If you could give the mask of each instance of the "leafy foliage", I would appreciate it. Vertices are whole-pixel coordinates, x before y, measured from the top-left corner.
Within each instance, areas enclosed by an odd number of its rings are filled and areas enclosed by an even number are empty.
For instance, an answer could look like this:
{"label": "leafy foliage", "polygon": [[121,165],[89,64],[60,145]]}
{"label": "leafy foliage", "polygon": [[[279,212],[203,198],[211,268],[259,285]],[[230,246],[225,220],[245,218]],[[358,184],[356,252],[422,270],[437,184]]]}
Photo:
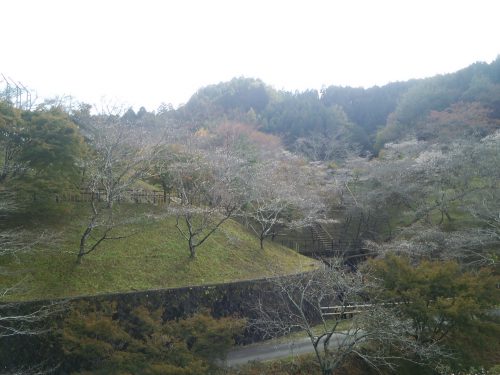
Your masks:
{"label": "leafy foliage", "polygon": [[[397,303],[394,307],[403,318],[411,319],[412,325],[410,333],[417,342],[443,344],[454,353],[459,355],[459,361],[454,363],[459,367],[464,364],[468,366],[472,365],[471,361],[496,361],[495,357],[487,357],[493,353],[498,353],[499,347],[496,338],[500,332],[500,326],[497,320],[491,313],[500,300],[496,286],[499,276],[494,276],[491,270],[483,269],[473,272],[462,271],[457,263],[452,261],[422,261],[416,265],[411,263],[407,258],[390,255],[385,258],[371,261],[375,276],[381,279],[383,288],[382,293],[384,299]],[[488,347],[486,357],[480,354]]]}
{"label": "leafy foliage", "polygon": [[435,142],[441,142],[445,143],[450,140],[460,138],[466,139],[467,138],[480,139],[494,132],[495,130],[500,129],[500,120],[491,118],[492,111],[479,102],[462,102],[453,104],[443,111],[431,111],[425,119],[417,125],[416,130],[417,139],[425,140],[428,139]]}
{"label": "leafy foliage", "polygon": [[414,85],[400,98],[399,102],[392,115],[388,117],[387,126],[378,132],[375,148],[379,149],[387,142],[403,138],[414,131],[414,126],[425,119],[432,111],[444,111],[448,108],[453,108],[454,104],[463,102],[468,103],[476,102],[481,104],[490,111],[489,117],[494,119],[499,117],[498,108],[500,101],[500,83],[499,79],[500,63],[500,58],[490,64],[482,63],[477,63],[455,73],[433,77],[419,81]]}
{"label": "leafy foliage", "polygon": [[201,89],[191,97],[184,107],[180,108],[176,115],[183,121],[198,126],[202,126],[214,120],[219,120],[224,117],[234,120],[242,120],[245,122],[250,122],[255,118],[255,114],[264,110],[270,100],[270,89],[260,80],[240,77],[232,79],[231,81],[207,86]]}
{"label": "leafy foliage", "polygon": [[[352,135],[356,133],[356,126],[349,122],[343,111],[340,107],[327,107],[321,102],[317,91],[312,90],[299,93],[281,93],[277,100],[271,102],[262,116],[264,124],[263,130],[282,136],[284,140],[285,144],[291,145],[297,138],[306,137],[310,137],[315,134],[325,137],[331,137],[337,134],[340,130],[349,129]],[[362,129],[358,129],[359,134],[352,140],[366,146],[366,142]]]}
{"label": "leafy foliage", "polygon": [[381,87],[376,86],[368,89],[347,87],[330,86],[322,90],[321,100],[325,105],[329,107],[337,105],[341,107],[345,112],[350,120],[362,128],[370,135],[374,134],[378,128],[382,126],[386,123],[388,115],[394,111],[398,103],[400,96],[404,94],[409,88],[415,84],[415,80],[414,81],[402,82],[391,83]]}
{"label": "leafy foliage", "polygon": [[67,114],[56,108],[46,110],[24,111],[16,109],[5,103],[0,103],[0,144],[3,149],[3,166],[0,178],[5,182],[12,178],[17,177],[17,188],[22,187],[31,191],[43,189],[56,190],[69,185],[75,180],[79,171],[77,162],[85,147],[83,142],[83,138],[75,124],[71,120]]}
{"label": "leafy foliage", "polygon": [[62,366],[63,370],[71,373],[116,374],[130,373],[153,374],[194,374],[211,373],[215,367],[215,360],[223,358],[226,352],[233,343],[233,337],[242,330],[245,321],[229,318],[212,319],[206,312],[176,321],[162,321],[162,310],[150,311],[145,307],[139,307],[129,311],[119,311],[115,304],[104,303],[99,305],[87,303],[82,303],[73,309],[63,323],[60,339],[64,355]]}

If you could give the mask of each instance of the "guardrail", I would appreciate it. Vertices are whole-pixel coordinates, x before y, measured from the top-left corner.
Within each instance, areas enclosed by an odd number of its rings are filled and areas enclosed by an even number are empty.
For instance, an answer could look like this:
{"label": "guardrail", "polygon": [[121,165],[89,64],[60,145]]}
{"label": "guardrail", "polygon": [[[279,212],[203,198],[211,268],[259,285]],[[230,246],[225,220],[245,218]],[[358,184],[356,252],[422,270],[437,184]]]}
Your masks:
{"label": "guardrail", "polygon": [[404,304],[404,302],[388,302],[390,303],[367,304],[343,305],[330,306],[326,306],[320,307],[322,317],[323,316],[344,316],[351,315],[351,317],[356,314],[363,312],[374,306],[384,306],[389,305],[391,306],[400,304]]}

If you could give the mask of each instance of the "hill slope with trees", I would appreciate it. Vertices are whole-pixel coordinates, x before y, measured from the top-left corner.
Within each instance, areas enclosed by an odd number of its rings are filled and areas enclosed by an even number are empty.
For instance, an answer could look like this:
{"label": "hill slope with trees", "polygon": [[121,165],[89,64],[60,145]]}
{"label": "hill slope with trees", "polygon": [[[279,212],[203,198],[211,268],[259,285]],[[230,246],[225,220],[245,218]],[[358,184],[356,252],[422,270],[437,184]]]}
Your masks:
{"label": "hill slope with trees", "polygon": [[[184,107],[163,106],[156,112],[124,110],[100,112],[84,104],[49,102],[30,108],[7,100],[0,101],[0,274],[2,302],[143,290],[248,279],[280,273],[290,277],[270,279],[270,288],[251,302],[260,315],[248,323],[269,337],[301,327],[307,331],[319,372],[330,375],[348,361],[366,361],[382,373],[446,374],[475,372],[474,367],[494,368],[499,362],[498,286],[500,237],[500,110],[500,58],[489,64],[479,62],[455,73],[366,89],[335,87],[293,93],[276,90],[257,79],[238,78],[200,89]],[[0,303],[0,344],[10,353],[22,348],[24,355],[5,355],[13,369],[38,354],[55,347],[65,370],[100,372],[93,360],[105,361],[110,373],[133,372],[152,359],[150,370],[192,373],[189,365],[219,373],[218,364],[197,350],[196,337],[184,319],[214,327],[220,324],[203,315],[176,316],[177,323],[151,307],[102,305],[95,301],[86,306],[72,305],[51,328],[50,338],[21,339],[39,333],[53,306],[15,315],[16,304]],[[355,305],[365,306],[354,314],[346,333],[326,321],[324,305],[345,316]],[[299,242],[330,267],[318,267],[318,263],[278,244],[282,238]],[[345,338],[335,348],[322,344],[340,335]],[[189,359],[184,362],[170,356],[173,347]],[[90,343],[89,349],[71,353],[68,348],[78,348],[81,343]],[[322,320],[320,337],[310,327]]]}
{"label": "hill slope with trees", "polygon": [[[479,62],[454,73],[422,79],[391,83],[366,89],[362,88],[331,86],[324,88],[320,92],[313,90],[295,93],[276,90],[257,79],[239,78],[200,89],[187,103],[176,111],[175,117],[198,127],[206,127],[223,120],[237,121],[254,125],[263,131],[280,136],[288,149],[302,151],[306,156],[317,160],[333,158],[332,153],[324,151],[333,148],[340,149],[346,143],[355,145],[363,152],[377,153],[385,143],[400,140],[407,137],[428,138],[439,137],[440,132],[448,132],[447,136],[453,135],[453,130],[449,130],[458,119],[441,119],[436,124],[436,117],[449,113],[459,117],[468,113],[466,118],[477,124],[474,129],[457,128],[457,133],[483,135],[490,134],[500,116],[499,86],[500,82],[500,57],[489,64]],[[434,122],[432,131],[425,123]]]}
{"label": "hill slope with trees", "polygon": [[[249,128],[219,128],[212,132],[175,128],[162,121],[161,116],[129,110],[120,114],[91,114],[89,106],[82,105],[74,109],[42,105],[35,109],[17,108],[6,101],[0,105],[1,147],[2,236],[0,240],[2,275],[2,285],[6,285],[3,300],[40,299],[164,288],[266,277],[278,273],[293,273],[314,267],[314,262],[272,241],[263,242],[245,224],[245,210],[260,193],[249,177],[255,170],[272,171],[264,152],[274,160],[275,168],[287,166],[287,156],[280,156],[279,141]],[[287,202],[285,208],[292,210],[294,204]],[[268,145],[277,145],[279,149],[271,149]]]}

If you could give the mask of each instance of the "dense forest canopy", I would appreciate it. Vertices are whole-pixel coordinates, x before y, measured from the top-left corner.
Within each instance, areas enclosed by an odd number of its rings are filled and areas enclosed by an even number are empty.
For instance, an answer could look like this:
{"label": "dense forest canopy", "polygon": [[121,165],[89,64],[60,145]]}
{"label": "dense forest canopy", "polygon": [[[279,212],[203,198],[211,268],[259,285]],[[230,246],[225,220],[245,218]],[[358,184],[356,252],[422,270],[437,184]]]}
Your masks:
{"label": "dense forest canopy", "polygon": [[380,87],[362,88],[331,86],[324,88],[319,92],[312,90],[301,92],[278,91],[259,80],[247,78],[235,78],[230,81],[202,88],[183,106],[176,111],[175,117],[189,122],[195,126],[204,127],[222,120],[239,121],[255,125],[262,131],[281,136],[287,147],[296,150],[296,140],[304,138],[308,139],[319,134],[333,141],[337,140],[348,141],[359,146],[363,151],[378,152],[384,143],[414,135],[429,116],[441,112],[453,112],[464,106],[468,108],[472,105],[476,110],[478,117],[485,116],[493,122],[500,118],[500,99],[499,95],[500,75],[500,57],[491,63],[477,63],[454,73],[422,79],[391,83]]}

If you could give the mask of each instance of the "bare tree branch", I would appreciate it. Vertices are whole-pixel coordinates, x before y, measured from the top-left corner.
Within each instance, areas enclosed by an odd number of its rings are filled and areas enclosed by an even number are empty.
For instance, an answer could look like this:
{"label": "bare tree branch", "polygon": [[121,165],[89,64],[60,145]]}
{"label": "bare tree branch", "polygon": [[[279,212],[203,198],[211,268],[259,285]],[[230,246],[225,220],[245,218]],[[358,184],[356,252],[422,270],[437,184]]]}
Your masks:
{"label": "bare tree branch", "polygon": [[348,329],[339,331],[339,320],[331,320],[323,311],[325,306],[335,306],[339,318],[349,313],[349,305],[365,301],[368,296],[368,291],[375,286],[365,274],[348,272],[337,259],[332,267],[305,274],[274,279],[273,287],[258,301],[255,307],[258,317],[251,322],[265,337],[277,337],[299,330],[305,332],[311,343],[317,360],[323,374],[332,374],[350,355],[358,355],[374,367],[387,366],[394,366],[396,359],[411,358],[416,361],[427,360],[432,356],[446,354],[433,342],[423,345],[412,338],[408,333],[411,327],[411,322],[399,319],[389,306],[379,303],[374,304],[353,316]]}

